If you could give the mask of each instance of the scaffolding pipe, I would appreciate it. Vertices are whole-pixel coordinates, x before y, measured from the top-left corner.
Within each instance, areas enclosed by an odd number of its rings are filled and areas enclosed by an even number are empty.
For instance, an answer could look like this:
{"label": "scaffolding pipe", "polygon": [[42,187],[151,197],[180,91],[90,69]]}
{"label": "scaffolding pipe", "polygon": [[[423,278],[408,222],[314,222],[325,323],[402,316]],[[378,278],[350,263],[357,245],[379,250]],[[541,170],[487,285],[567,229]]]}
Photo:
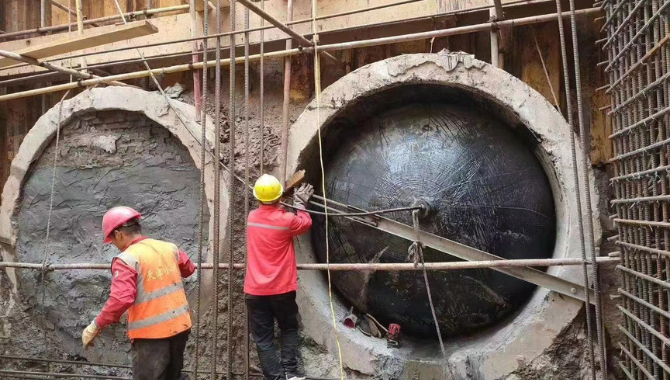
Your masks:
{"label": "scaffolding pipe", "polygon": [[[470,269],[512,267],[538,267],[561,266],[571,266],[582,265],[582,260],[575,258],[564,258],[562,259],[527,259],[497,260],[425,263],[425,269],[430,270],[453,270]],[[0,262],[0,268],[12,268],[53,271],[70,270],[111,270],[111,264],[93,264],[83,263],[61,264],[51,264],[43,265],[39,263],[5,262]],[[412,263],[330,263],[330,270],[341,271],[414,271],[423,269],[421,265],[416,266]],[[328,270],[328,264],[314,263],[297,263],[298,270]],[[619,262],[619,258],[599,257],[595,263],[600,264],[613,264]],[[213,263],[204,263],[200,266],[196,265],[197,269],[206,270],[213,269]],[[230,269],[229,263],[221,263],[217,265],[219,269]],[[245,269],[244,263],[235,263],[232,269]]]}
{"label": "scaffolding pipe", "polygon": [[[36,59],[11,52],[3,50],[0,50],[0,56],[10,59],[36,66],[42,67],[51,71],[73,76],[80,79],[86,79],[103,78],[98,76],[68,68],[45,62],[41,62]],[[128,86],[130,85],[117,81],[108,83],[119,86]]]}
{"label": "scaffolding pipe", "polygon": [[[289,110],[290,100],[292,57],[284,57],[284,72],[283,93],[282,116],[282,127],[280,147],[281,156],[280,161],[280,179],[283,183],[288,180],[286,171],[287,166],[288,152],[289,120]],[[288,0],[287,5],[287,22],[291,22],[293,18],[293,0]],[[292,40],[287,38],[285,48],[287,50],[292,49]]]}
{"label": "scaffolding pipe", "polygon": [[[81,82],[68,83],[10,94],[0,96],[0,101],[4,101],[9,100],[38,95],[82,87],[86,87],[98,85],[118,80],[126,80],[143,78],[153,75],[162,75],[199,69],[203,68],[204,62],[176,65],[163,68],[157,68],[150,70],[145,70],[139,71],[80,81]],[[276,58],[300,54],[299,49],[293,49],[289,51],[279,51],[264,54],[265,58]],[[221,59],[222,65],[230,65],[230,59]],[[259,59],[261,55],[251,55],[249,58],[253,61]],[[216,60],[207,61],[207,66],[215,66]],[[244,63],[244,57],[234,59],[236,63]]]}
{"label": "scaffolding pipe", "polygon": [[[116,80],[125,80],[141,78],[146,76],[180,72],[203,68],[203,62],[193,64],[185,64],[155,69],[148,71],[144,70],[122,74],[70,84],[64,84],[4,95],[0,97],[0,101],[4,101],[81,87],[97,85]],[[326,45],[319,46],[319,51],[326,50],[333,51],[412,41],[486,31],[492,27],[492,22],[475,25],[389,37]],[[552,21],[559,15],[555,13],[539,16],[534,16],[498,22],[498,26],[510,27],[534,24]],[[298,49],[279,51],[264,54],[264,58],[276,58],[294,55],[313,50],[312,48],[303,48],[302,50]],[[600,11],[597,7],[583,10],[576,11],[576,15],[589,15]],[[569,17],[571,12],[561,12],[560,17]],[[261,55],[250,55],[250,60],[258,60]],[[230,63],[230,59],[225,59],[221,62],[226,65]],[[210,61],[209,66],[213,65],[216,61]],[[245,61],[236,59],[236,62],[242,63]]]}
{"label": "scaffolding pipe", "polygon": [[[83,56],[88,56],[106,54],[138,48],[145,48],[202,40],[206,37],[190,37],[192,38],[179,39],[146,44],[140,46],[126,47],[77,54],[69,56],[69,58],[77,58]],[[320,20],[337,17],[395,6],[417,1],[425,1],[423,0],[408,0],[400,2],[388,4],[339,13],[316,17]],[[490,9],[492,5],[454,11],[444,12],[429,16],[424,16],[403,20],[403,22],[407,22],[452,15],[464,14],[482,10]],[[234,33],[236,34],[263,31],[274,28],[274,26],[265,26],[261,25],[260,27],[237,30],[233,32],[227,32],[219,34],[211,34],[206,38],[224,37]],[[537,2],[537,0],[520,0],[504,4],[507,6],[522,4],[532,4]],[[312,22],[312,18],[293,21],[285,24],[289,26],[303,23]],[[321,33],[345,31],[351,29],[338,29],[326,30]],[[382,24],[371,24],[366,26],[371,26],[386,25],[387,23]],[[175,56],[173,53],[169,56]]]}
{"label": "scaffolding pipe", "polygon": [[[42,28],[38,28],[20,31],[1,34],[0,38],[6,38],[15,37],[38,33],[43,34],[51,32],[67,30],[72,27],[76,27],[78,23],[72,23],[68,24]],[[190,6],[186,4],[182,5],[160,8],[126,13],[122,14],[127,18],[133,18],[144,15],[146,17],[162,13],[181,11],[188,11]],[[82,24],[87,25],[104,22],[122,20],[122,15],[114,15],[88,20],[84,20]]]}
{"label": "scaffolding pipe", "polygon": [[[268,13],[262,9],[257,6],[249,0],[237,0],[242,4],[253,12],[269,22],[279,29],[287,34],[300,43],[300,47],[307,47],[305,46],[313,47],[314,43],[308,40],[300,34],[294,31],[280,21],[276,19]],[[322,55],[334,63],[340,66],[343,64],[340,60],[328,53],[325,53]]]}

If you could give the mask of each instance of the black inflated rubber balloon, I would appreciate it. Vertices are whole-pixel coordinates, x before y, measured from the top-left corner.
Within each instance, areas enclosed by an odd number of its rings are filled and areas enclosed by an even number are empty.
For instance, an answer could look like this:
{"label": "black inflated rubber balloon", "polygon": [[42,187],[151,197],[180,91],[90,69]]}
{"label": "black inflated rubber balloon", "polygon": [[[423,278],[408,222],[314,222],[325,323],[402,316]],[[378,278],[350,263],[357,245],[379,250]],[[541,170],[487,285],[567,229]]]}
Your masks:
{"label": "black inflated rubber balloon", "polygon": [[[415,103],[383,112],[347,129],[346,136],[330,157],[325,171],[328,198],[368,210],[407,206],[419,201],[428,202],[432,213],[421,220],[421,229],[508,259],[551,258],[555,237],[555,214],[551,189],[546,175],[534,154],[510,128],[489,115],[462,105]],[[492,269],[429,272],[429,279],[441,330],[445,335],[456,335],[482,329],[510,315],[529,299],[536,286],[493,270]],[[340,293],[361,311],[368,312],[384,323],[399,323],[405,332],[419,336],[435,336],[435,329],[429,306],[422,271],[379,272],[333,272],[333,281]],[[407,263],[407,251],[411,242],[342,218],[330,218],[330,260],[334,263],[364,262]],[[325,262],[324,219],[316,217],[312,235],[318,258]],[[458,260],[447,254],[426,248],[425,259],[429,262]],[[411,226],[412,220],[409,211],[386,215]]]}

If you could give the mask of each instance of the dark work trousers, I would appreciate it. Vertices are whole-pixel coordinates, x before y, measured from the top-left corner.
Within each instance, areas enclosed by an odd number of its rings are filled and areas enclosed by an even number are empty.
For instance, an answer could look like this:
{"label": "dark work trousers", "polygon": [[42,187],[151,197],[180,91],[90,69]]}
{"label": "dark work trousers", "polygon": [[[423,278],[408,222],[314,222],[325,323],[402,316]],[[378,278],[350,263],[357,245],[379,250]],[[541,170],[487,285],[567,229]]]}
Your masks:
{"label": "dark work trousers", "polygon": [[[262,296],[245,295],[252,338],[256,344],[261,366],[266,380],[278,380],[284,378],[283,373],[293,374],[297,372],[299,344],[298,323],[298,307],[296,301],[296,291],[278,295]],[[278,360],[276,348],[274,344],[274,322],[276,318],[281,334],[281,365]]]}
{"label": "dark work trousers", "polygon": [[132,344],[133,356],[132,366],[133,374],[133,380],[180,380],[189,379],[187,375],[182,375],[181,371],[183,367],[184,353],[190,330],[188,330],[169,338],[161,339],[135,339]]}

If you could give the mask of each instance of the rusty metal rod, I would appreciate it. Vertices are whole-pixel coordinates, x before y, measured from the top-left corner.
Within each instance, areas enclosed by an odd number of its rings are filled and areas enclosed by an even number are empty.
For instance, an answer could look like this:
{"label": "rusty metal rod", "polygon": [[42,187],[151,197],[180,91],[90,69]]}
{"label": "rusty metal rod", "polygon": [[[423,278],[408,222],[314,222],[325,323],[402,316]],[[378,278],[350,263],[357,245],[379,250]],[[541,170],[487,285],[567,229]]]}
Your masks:
{"label": "rusty metal rod", "polygon": [[670,374],[670,368],[659,358],[653,353],[649,349],[646,345],[641,343],[638,339],[631,335],[629,331],[620,325],[618,327],[630,340],[634,342],[636,346],[640,349],[660,367],[668,373]]}
{"label": "rusty metal rod", "polygon": [[645,274],[639,272],[621,265],[617,265],[615,269],[631,274],[647,281],[649,281],[667,289],[670,289],[670,283],[666,282]]}
{"label": "rusty metal rod", "polygon": [[638,250],[643,251],[650,253],[660,254],[665,256],[670,257],[670,251],[661,250],[661,249],[652,248],[636,244],[626,242],[622,241],[617,241],[616,244],[619,245]]}
{"label": "rusty metal rod", "polygon": [[[431,270],[449,270],[502,267],[521,267],[528,266],[537,267],[582,265],[582,259],[572,258],[563,258],[561,259],[524,259],[502,260],[469,261],[459,262],[441,262],[425,263],[426,269]],[[369,270],[380,271],[405,271],[422,270],[421,266],[416,266],[412,263],[336,263],[330,265],[330,270],[343,271],[365,271]],[[61,264],[49,264],[45,266],[37,263],[7,262],[0,262],[0,268],[16,268],[38,270],[44,269],[48,271],[81,269],[96,270],[111,270],[111,264],[95,264],[83,263]],[[312,263],[298,263],[296,267],[300,270],[328,270],[328,264]],[[599,257],[596,263],[603,264],[619,263],[619,258]],[[245,269],[244,263],[234,263],[233,269]],[[205,263],[198,269],[213,269],[213,264]],[[217,268],[226,269],[230,267],[229,263],[220,263]]]}
{"label": "rusty metal rod", "polygon": [[[385,37],[373,39],[323,45],[318,46],[319,51],[334,51],[374,46],[405,42],[464,34],[489,31],[493,28],[513,27],[533,24],[554,21],[559,14],[553,13],[539,16],[532,16],[495,22],[490,22],[467,26],[423,32],[413,33],[389,37]],[[576,11],[576,15],[589,15],[601,12],[598,8],[590,8]],[[570,12],[561,12],[560,17],[565,18],[570,17]],[[306,48],[302,50],[312,51],[314,49]]]}
{"label": "rusty metal rod", "polygon": [[[84,72],[60,66],[46,62],[41,62],[31,57],[25,56],[4,50],[0,50],[0,56],[17,61],[27,63],[31,65],[42,67],[51,71],[74,76],[75,78],[86,79],[101,78],[101,77]],[[129,86],[128,84],[116,81],[108,83],[110,84],[120,86]]]}
{"label": "rusty metal rod", "polygon": [[[643,153],[647,152],[647,151],[664,147],[670,143],[670,138],[663,140],[658,142],[638,149],[622,154],[613,158],[608,161],[610,162],[614,162],[634,156]],[[620,200],[614,200],[615,203]]]}
{"label": "rusty metal rod", "polygon": [[[262,9],[257,6],[249,0],[236,0],[250,10],[269,22],[276,27],[300,43],[300,47],[313,47],[314,43],[298,33],[289,28],[289,27]],[[330,54],[324,52],[322,55],[338,65],[342,65],[342,62],[338,59]]]}
{"label": "rusty metal rod", "polygon": [[646,375],[649,380],[656,380],[656,379],[644,366],[644,365],[637,360],[634,355],[631,354],[621,342],[619,342],[619,346],[620,348],[639,369]]}
{"label": "rusty metal rod", "polygon": [[615,132],[608,137],[611,139],[620,136],[637,128],[644,125],[647,125],[647,123],[652,122],[670,112],[670,106],[664,109],[659,111],[654,114],[647,117],[627,127]]}
{"label": "rusty metal rod", "polygon": [[664,222],[649,221],[645,220],[623,219],[616,218],[612,220],[614,223],[618,223],[634,225],[652,227],[670,228],[670,223]]}
{"label": "rusty metal rod", "polygon": [[670,318],[670,312],[659,308],[657,306],[653,305],[646,301],[636,296],[621,288],[618,289],[620,294],[621,294],[636,302],[642,306],[644,306],[657,313],[667,318]]}
{"label": "rusty metal rod", "polygon": [[636,203],[641,202],[651,202],[666,201],[670,201],[670,195],[661,195],[657,196],[651,196],[632,198],[616,199],[611,201],[612,204]]}
{"label": "rusty metal rod", "polygon": [[[647,91],[648,92],[661,85],[665,84],[670,77],[670,71],[652,83],[649,84],[634,95],[628,98],[622,103],[608,113],[610,115],[620,112],[624,108],[626,107],[639,98],[647,95]],[[667,3],[670,4],[670,2]]]}
{"label": "rusty metal rod", "polygon": [[[78,83],[64,84],[20,92],[0,96],[0,101],[10,100],[53,92],[82,87],[97,85],[113,80],[126,80],[146,77],[152,74],[157,75],[186,71],[203,68],[203,61],[193,64],[186,64],[154,69],[150,71],[139,71],[115,75],[98,79],[86,80]],[[347,43],[326,45],[320,46],[318,50],[338,50],[418,40],[430,38],[471,33],[489,30],[494,23],[491,22],[470,26],[398,36],[351,42]],[[559,15],[555,14],[542,15],[497,22],[498,26],[510,27],[552,21]],[[265,58],[274,58],[300,54],[300,49],[293,49],[289,51],[278,51],[264,54]],[[575,12],[581,15],[596,13],[599,9],[592,8]],[[570,12],[562,12],[560,17],[570,17]],[[254,60],[259,59],[261,55],[251,55],[250,59]],[[223,59],[222,64],[229,64],[229,59]],[[210,61],[207,65],[212,66],[214,61]],[[303,52],[312,50],[310,48],[305,48]],[[187,55],[192,54],[188,51]]]}
{"label": "rusty metal rod", "polygon": [[[636,40],[643,35],[647,29],[651,26],[654,21],[662,15],[666,8],[670,6],[670,2],[666,1],[664,3],[649,19],[645,20],[645,24],[641,28],[637,29],[637,33],[632,37],[624,47],[620,49],[618,53],[610,60],[610,65],[607,66],[605,70],[607,70],[616,62],[621,58],[623,54],[627,52]],[[613,38],[618,33],[614,33],[612,37],[606,42],[604,46],[608,46],[612,42]],[[644,3],[642,0],[638,5]],[[620,28],[624,26],[622,25]]]}

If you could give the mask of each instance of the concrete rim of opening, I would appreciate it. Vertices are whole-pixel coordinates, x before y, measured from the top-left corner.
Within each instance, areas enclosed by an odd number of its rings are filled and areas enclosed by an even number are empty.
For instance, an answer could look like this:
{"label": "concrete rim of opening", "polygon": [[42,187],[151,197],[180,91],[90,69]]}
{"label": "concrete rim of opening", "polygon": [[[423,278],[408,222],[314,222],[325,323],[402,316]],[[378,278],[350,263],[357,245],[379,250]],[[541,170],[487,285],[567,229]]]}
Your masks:
{"label": "concrete rim of opening", "polygon": [[[530,131],[537,141],[536,155],[547,174],[554,196],[557,226],[554,258],[581,258],[576,211],[575,187],[570,150],[570,129],[563,117],[543,96],[512,75],[476,59],[470,54],[445,52],[436,54],[415,54],[398,56],[365,66],[343,77],[322,92],[318,110],[316,101],[311,102],[292,127],[289,137],[287,172],[291,173],[304,166],[302,152],[317,143],[317,128],[326,128],[335,117],[344,113],[350,104],[387,88],[405,85],[436,84],[453,87],[472,93],[500,107]],[[538,288],[523,310],[507,324],[471,339],[450,343],[446,376],[456,379],[498,379],[514,371],[524,362],[530,362],[547,349],[563,329],[569,326],[584,303],[551,292],[544,288]],[[339,328],[339,335],[345,367],[367,374],[384,374],[390,377],[402,375],[407,360],[418,359],[406,352],[388,349],[383,341],[364,337],[353,330]],[[337,348],[334,338],[326,283],[319,273],[301,272],[300,279],[299,303],[306,335],[337,356]],[[548,273],[582,284],[583,280],[580,267],[552,267]],[[299,262],[313,262],[315,258],[309,237],[302,237],[296,247]],[[598,210],[598,193],[594,185],[595,181],[590,180],[593,209]],[[348,310],[336,301],[336,317],[343,317]],[[596,236],[601,236],[597,211],[593,215]],[[581,156],[581,148],[577,142],[577,155]]]}
{"label": "concrete rim of opening", "polygon": [[[151,120],[164,127],[186,147],[197,169],[201,170],[200,143],[202,130],[199,124],[194,120],[195,110],[193,106],[174,100],[169,101],[184,122],[183,124],[162,95],[130,87],[91,88],[74,97],[63,102],[60,127],[64,127],[84,114],[101,111],[117,111],[139,113]],[[18,233],[14,219],[19,208],[23,186],[27,178],[31,165],[36,162],[47,147],[56,137],[60,108],[60,103],[41,116],[25,137],[11,165],[10,175],[4,187],[0,209],[0,253],[3,261],[15,261],[15,251]],[[207,153],[205,167],[205,190],[210,215],[213,215],[214,183],[213,155]],[[211,154],[214,138],[214,125],[208,120],[206,129],[207,151]],[[16,271],[12,268],[5,268],[6,272],[13,285],[12,293],[19,298]],[[226,191],[221,191],[221,201],[222,213],[227,213],[229,203]],[[205,271],[202,278],[204,289],[210,289],[206,284],[211,284],[211,271]],[[227,219],[223,218],[220,227],[222,237],[227,228]],[[221,171],[222,187],[226,187],[225,172]],[[210,235],[213,227],[211,217],[209,227]],[[206,261],[211,262],[211,248]],[[203,302],[202,311],[208,306],[208,302]]]}

